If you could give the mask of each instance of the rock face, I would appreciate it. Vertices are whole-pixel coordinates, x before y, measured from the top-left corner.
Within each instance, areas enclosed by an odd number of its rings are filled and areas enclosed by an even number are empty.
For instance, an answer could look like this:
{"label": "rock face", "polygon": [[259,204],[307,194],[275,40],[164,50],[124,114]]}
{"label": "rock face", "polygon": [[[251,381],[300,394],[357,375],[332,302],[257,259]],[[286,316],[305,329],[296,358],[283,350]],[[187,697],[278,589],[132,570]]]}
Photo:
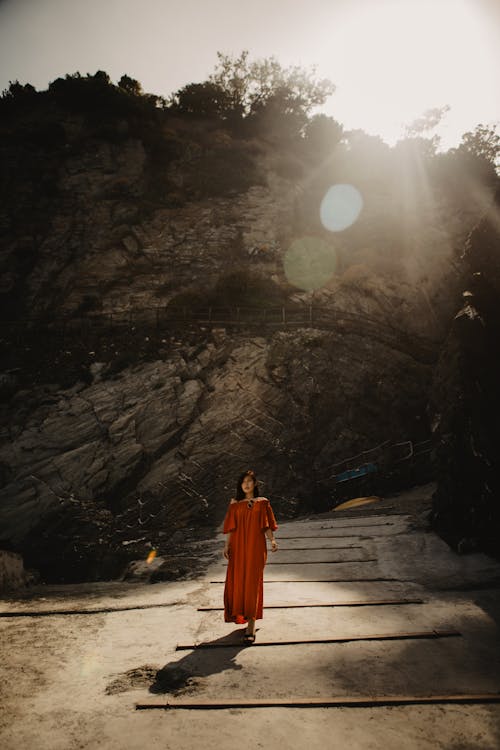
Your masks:
{"label": "rock face", "polygon": [[[140,123],[117,115],[96,128],[96,114],[69,112],[41,104],[40,113],[5,113],[5,131],[0,150],[5,199],[0,208],[0,302],[8,318],[44,317],[49,323],[63,315],[112,313],[164,307],[184,293],[203,295],[235,271],[273,280],[286,295],[308,304],[311,298],[289,284],[284,268],[285,254],[295,241],[305,238],[321,239],[337,258],[337,273],[329,280],[334,297],[356,286],[356,306],[390,301],[392,315],[402,316],[401,326],[419,324],[421,334],[440,329],[454,282],[450,262],[454,246],[469,229],[479,210],[472,201],[466,221],[456,220],[457,206],[444,196],[437,211],[431,196],[406,206],[397,178],[389,170],[377,180],[354,167],[350,176],[347,164],[319,169],[300,148],[281,151],[260,138],[241,139],[210,122],[184,120],[167,114],[158,121],[150,114]],[[319,208],[323,195],[332,182],[352,180],[364,195],[364,207],[357,226],[332,236],[319,221]]]}
{"label": "rock face", "polygon": [[303,329],[266,336],[224,335],[219,331],[214,342],[202,335],[198,345],[175,344],[163,359],[128,368],[106,378],[106,367],[96,368],[99,374],[91,385],[80,382],[65,391],[55,384],[17,393],[8,405],[10,440],[2,445],[0,457],[7,478],[0,495],[1,534],[23,552],[28,563],[49,577],[63,576],[62,567],[77,576],[117,575],[129,558],[148,545],[162,548],[178,529],[210,527],[222,519],[238,474],[249,466],[258,469],[263,491],[271,496],[278,516],[289,517],[302,508],[327,508],[332,499],[327,480],[339,453],[354,454],[361,448],[380,443],[382,438],[418,437],[426,433],[425,408],[432,367],[369,339],[359,341],[348,334]]}
{"label": "rock face", "polygon": [[[250,259],[253,269],[271,277],[280,271],[279,253],[293,232],[293,210],[296,185],[274,172],[272,158],[254,144],[217,142],[216,132],[205,145],[202,125],[192,134],[184,123],[167,122],[171,135],[161,135],[166,126],[155,125],[158,138],[164,138],[160,157],[156,141],[132,136],[126,122],[114,122],[115,138],[98,137],[83,117],[62,115],[56,138],[48,146],[30,139],[33,123],[12,121],[12,140],[0,147],[3,163],[2,180],[7,187],[6,202],[0,210],[0,226],[4,240],[0,248],[0,297],[10,316],[68,315],[79,311],[110,312],[164,305],[182,289],[208,288],[233,266],[247,265]],[[20,126],[28,129],[25,143],[15,135]],[[235,173],[224,174],[229,162]],[[217,159],[211,162],[216,145]]]}
{"label": "rock face", "polygon": [[434,502],[434,525],[447,540],[461,552],[481,548],[498,555],[498,531],[500,527],[500,512],[498,502],[500,494],[500,463],[498,449],[500,442],[500,398],[498,385],[500,381],[500,258],[498,250],[500,245],[500,193],[496,198],[490,209],[471,233],[464,256],[465,265],[463,306],[456,315],[437,368],[432,400],[435,413],[436,464],[438,472],[438,487]]}
{"label": "rock face", "polygon": [[[120,576],[131,560],[144,560],[152,548],[167,561],[161,575],[170,576],[176,547],[205,533],[221,520],[238,474],[253,467],[279,518],[330,506],[332,465],[384,441],[423,440],[428,437],[427,411],[433,367],[460,281],[450,260],[480,210],[474,203],[463,221],[452,198],[435,203],[432,192],[402,193],[395,165],[368,175],[363,154],[351,170],[349,148],[332,160],[311,159],[299,143],[280,148],[255,137],[243,138],[213,122],[150,112],[141,119],[114,114],[114,105],[103,120],[94,112],[64,111],[42,98],[41,112],[8,113],[0,152],[6,196],[0,208],[0,295],[6,316],[18,323],[2,335],[7,358],[0,380],[2,425],[0,448],[0,540],[12,545],[47,580],[86,580]],[[358,224],[334,236],[319,223],[319,203],[332,182],[355,182],[365,199]],[[275,324],[227,320],[214,325],[196,319],[196,312],[208,299],[210,305],[253,306],[259,315],[285,303],[301,316]],[[288,248],[304,240],[311,253],[299,258],[301,268],[315,271],[317,245],[328,254],[331,269],[319,286],[294,286],[286,274]],[[159,314],[182,304],[195,313],[178,327]],[[443,366],[455,356],[453,333]],[[443,387],[456,376],[446,372],[441,378]],[[109,327],[93,328],[109,316]],[[36,326],[23,322],[34,315]]]}

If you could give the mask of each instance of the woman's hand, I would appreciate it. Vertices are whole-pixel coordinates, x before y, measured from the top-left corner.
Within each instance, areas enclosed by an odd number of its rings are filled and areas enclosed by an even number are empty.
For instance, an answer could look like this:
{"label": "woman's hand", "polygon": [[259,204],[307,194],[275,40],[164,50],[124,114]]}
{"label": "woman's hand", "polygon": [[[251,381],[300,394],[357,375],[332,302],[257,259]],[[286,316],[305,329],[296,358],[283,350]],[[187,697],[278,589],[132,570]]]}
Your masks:
{"label": "woman's hand", "polygon": [[229,546],[226,544],[224,547],[223,554],[224,558],[228,560],[229,560]]}
{"label": "woman's hand", "polygon": [[271,542],[271,551],[274,552],[278,550],[278,545],[275,539],[272,539]]}

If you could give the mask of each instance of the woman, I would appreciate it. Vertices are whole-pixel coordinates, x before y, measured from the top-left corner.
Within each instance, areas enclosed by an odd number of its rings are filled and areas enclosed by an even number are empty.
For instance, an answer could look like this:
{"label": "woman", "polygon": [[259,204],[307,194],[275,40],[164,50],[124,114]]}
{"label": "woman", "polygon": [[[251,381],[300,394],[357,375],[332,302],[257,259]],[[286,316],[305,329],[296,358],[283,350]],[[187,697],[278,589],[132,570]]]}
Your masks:
{"label": "woman", "polygon": [[256,620],[263,618],[263,573],[267,557],[266,536],[271,542],[273,552],[279,548],[273,533],[278,527],[269,500],[260,496],[254,471],[248,470],[239,477],[235,497],[231,501],[224,521],[223,532],[229,535],[226,539],[223,553],[228,562],[224,594],[224,622],[247,623],[244,639],[248,643],[253,643],[255,639]]}

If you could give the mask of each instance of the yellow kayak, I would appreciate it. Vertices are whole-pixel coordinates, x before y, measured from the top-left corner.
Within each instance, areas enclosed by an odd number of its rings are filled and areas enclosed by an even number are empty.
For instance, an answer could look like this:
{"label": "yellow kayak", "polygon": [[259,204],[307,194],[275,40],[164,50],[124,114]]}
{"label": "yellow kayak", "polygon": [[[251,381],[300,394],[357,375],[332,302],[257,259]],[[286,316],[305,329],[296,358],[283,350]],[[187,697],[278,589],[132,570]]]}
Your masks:
{"label": "yellow kayak", "polygon": [[337,506],[333,510],[335,511],[353,508],[372,503],[380,500],[382,498],[375,496],[368,496],[366,497],[362,497],[349,500]]}

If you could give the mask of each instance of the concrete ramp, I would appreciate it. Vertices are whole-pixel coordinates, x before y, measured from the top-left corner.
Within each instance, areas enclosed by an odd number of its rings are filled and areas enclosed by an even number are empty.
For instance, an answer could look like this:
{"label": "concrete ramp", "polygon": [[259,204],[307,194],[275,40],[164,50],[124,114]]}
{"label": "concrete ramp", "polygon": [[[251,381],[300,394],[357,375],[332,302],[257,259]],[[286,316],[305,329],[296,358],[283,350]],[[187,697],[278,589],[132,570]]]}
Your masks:
{"label": "concrete ramp", "polygon": [[[282,524],[276,535],[280,550],[269,555],[265,573],[264,619],[258,622],[256,642],[249,647],[241,641],[244,628],[223,623],[222,598],[226,564],[222,559],[207,570],[207,582],[197,609],[199,624],[195,640],[180,639],[177,648],[178,659],[166,665],[165,674],[175,667],[192,676],[184,688],[135,704],[140,710],[163,708],[172,721],[175,713],[191,714],[194,722],[216,710],[224,722],[235,712],[248,723],[247,730],[276,721],[285,721],[286,747],[298,747],[292,726],[308,726],[315,740],[321,734],[323,746],[329,746],[339,727],[355,722],[357,729],[346,748],[422,748],[448,747],[439,737],[461,737],[471,723],[500,746],[500,678],[497,623],[467,598],[436,591],[433,584],[439,576],[465,581],[467,586],[479,585],[480,577],[498,574],[499,566],[488,558],[476,559],[474,571],[431,533],[416,528],[410,515],[400,514],[362,516],[362,508],[355,518],[334,514]],[[377,743],[369,730],[374,721],[382,720],[400,728]],[[416,723],[418,739],[408,737],[408,724]],[[435,550],[434,576],[428,576]],[[388,722],[388,710],[399,713]],[[313,725],[321,712],[320,728]],[[416,549],[423,551],[420,561]]]}
{"label": "concrete ramp", "polygon": [[[500,564],[481,554],[458,557],[422,521],[420,491],[417,487],[407,502],[403,495],[377,504],[281,524],[277,535],[279,551],[269,554],[264,587],[264,618],[259,621],[255,645],[246,645],[242,638],[244,628],[223,622],[222,600],[225,572],[222,534],[205,544],[206,573],[195,579],[149,585],[118,582],[41,588],[0,601],[0,633],[4,647],[2,659],[0,743],[2,750],[36,747],[40,750],[142,750],[147,747],[175,750],[231,750],[235,747],[280,747],[295,750],[497,750],[500,746]],[[429,508],[427,492],[422,507]]]}

